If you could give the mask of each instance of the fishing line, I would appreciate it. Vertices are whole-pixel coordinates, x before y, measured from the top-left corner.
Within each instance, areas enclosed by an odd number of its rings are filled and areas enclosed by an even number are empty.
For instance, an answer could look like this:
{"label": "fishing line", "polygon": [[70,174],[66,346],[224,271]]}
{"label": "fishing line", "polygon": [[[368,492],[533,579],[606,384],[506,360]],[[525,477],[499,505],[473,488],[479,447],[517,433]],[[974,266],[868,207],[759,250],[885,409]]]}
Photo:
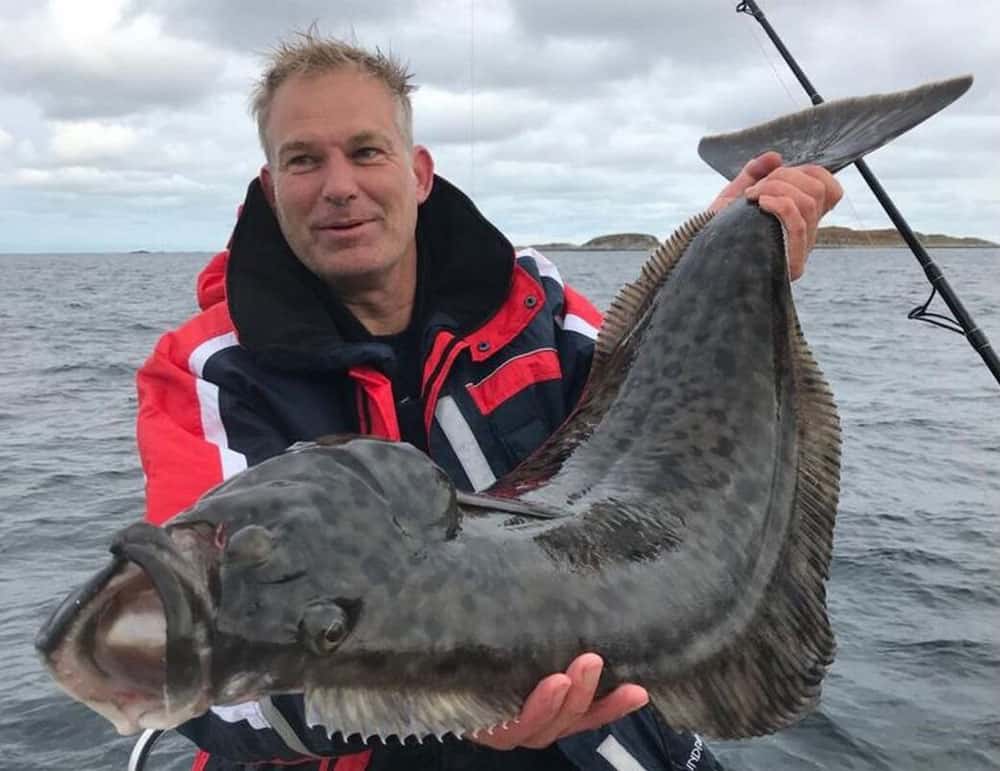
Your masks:
{"label": "fishing line", "polygon": [[781,75],[774,62],[772,56],[769,55],[764,45],[759,33],[755,28],[751,27],[750,32],[763,58],[770,67],[775,78],[785,91],[790,103],[792,103],[797,110],[802,108],[800,101],[796,99],[785,80]]}
{"label": "fishing line", "polygon": [[[749,28],[749,34],[757,45],[762,57],[771,69],[776,80],[782,87],[795,110],[804,109],[801,100],[796,98],[785,79],[775,65],[774,56],[766,48],[760,32],[753,26]],[[844,190],[843,200],[850,210],[856,227],[862,234],[869,248],[874,248],[875,244],[862,219],[849,191]],[[731,0],[721,0],[728,7]]]}
{"label": "fishing line", "polygon": [[[923,269],[933,291],[925,304],[914,309],[908,314],[908,318],[918,319],[948,329],[953,323],[959,328],[996,380],[1000,385],[1000,360],[982,330],[973,320],[939,268],[930,257],[889,196],[862,158],[854,164],[899,233]],[[758,22],[808,95],[815,106],[824,101],[768,21],[755,0],[741,0],[736,7],[736,12],[750,15]],[[951,319],[940,314],[928,312],[927,308],[938,292],[955,318]]]}
{"label": "fishing line", "polygon": [[469,5],[469,95],[469,173],[470,177],[469,188],[471,197],[475,200],[476,196],[476,125],[475,102],[476,93],[475,64],[476,49],[475,44],[475,0],[470,0]]}

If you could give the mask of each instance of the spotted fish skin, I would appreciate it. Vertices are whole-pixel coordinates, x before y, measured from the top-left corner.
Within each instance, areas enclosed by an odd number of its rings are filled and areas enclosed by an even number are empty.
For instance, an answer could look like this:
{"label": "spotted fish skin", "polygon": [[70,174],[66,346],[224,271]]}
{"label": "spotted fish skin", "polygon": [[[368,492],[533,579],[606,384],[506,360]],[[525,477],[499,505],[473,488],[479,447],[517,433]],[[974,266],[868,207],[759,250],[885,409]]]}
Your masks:
{"label": "spotted fish skin", "polygon": [[[174,726],[209,707],[286,692],[305,692],[309,720],[347,736],[423,736],[465,732],[511,719],[537,681],[589,650],[606,659],[601,693],[621,682],[640,682],[670,725],[725,739],[767,733],[796,721],[814,705],[835,646],[824,602],[839,487],[840,426],[833,398],[802,336],[794,310],[782,232],[777,220],[744,200],[716,214],[696,216],[653,254],[637,280],[623,289],[605,317],[587,387],[573,416],[537,452],[480,498],[460,497],[442,471],[410,445],[347,437],[300,445],[221,484],[163,529],[136,523],[115,537],[112,563],[67,599],[40,633],[35,645],[59,683],[126,731]],[[792,116],[774,130],[775,135],[810,134],[825,153],[830,121],[857,120],[858,105],[885,122],[881,132],[865,121],[863,143],[846,132],[856,157],[899,133],[898,112],[911,122],[916,101],[940,110],[940,91],[962,91],[951,81],[893,99],[852,100],[850,110]],[[158,616],[163,630],[130,640],[132,621]]]}

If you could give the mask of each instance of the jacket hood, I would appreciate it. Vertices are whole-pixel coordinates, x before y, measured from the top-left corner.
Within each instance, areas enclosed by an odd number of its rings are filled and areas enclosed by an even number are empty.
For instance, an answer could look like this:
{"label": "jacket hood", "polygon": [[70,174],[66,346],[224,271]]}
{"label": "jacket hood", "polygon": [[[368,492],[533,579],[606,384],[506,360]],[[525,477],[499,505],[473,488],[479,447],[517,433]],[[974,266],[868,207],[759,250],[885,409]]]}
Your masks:
{"label": "jacket hood", "polygon": [[[257,178],[251,182],[232,237],[225,273],[225,293],[240,344],[268,364],[285,369],[343,369],[363,363],[382,364],[391,356],[388,346],[370,340],[361,325],[326,286],[296,258],[285,239]],[[417,237],[419,261],[418,305],[433,310],[434,323],[464,335],[487,322],[502,305],[511,284],[515,248],[478,210],[465,194],[439,176],[435,176],[431,193],[418,210]]]}
{"label": "jacket hood", "polygon": [[206,266],[199,273],[196,284],[196,295],[199,308],[205,310],[226,299],[225,278],[229,254],[228,248],[216,254]]}

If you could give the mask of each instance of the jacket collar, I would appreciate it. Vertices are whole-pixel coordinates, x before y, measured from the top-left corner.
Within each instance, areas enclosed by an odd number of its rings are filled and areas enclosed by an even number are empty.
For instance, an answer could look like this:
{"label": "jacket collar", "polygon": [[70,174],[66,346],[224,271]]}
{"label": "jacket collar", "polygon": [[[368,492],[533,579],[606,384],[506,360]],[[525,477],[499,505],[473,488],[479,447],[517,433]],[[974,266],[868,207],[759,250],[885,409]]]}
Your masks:
{"label": "jacket collar", "polygon": [[[232,238],[226,274],[226,291],[230,313],[241,345],[266,362],[287,369],[342,369],[364,363],[383,365],[392,356],[387,346],[373,342],[350,312],[292,253],[264,196],[259,179],[252,180]],[[462,335],[485,324],[501,308],[513,278],[514,246],[478,211],[467,195],[437,175],[430,196],[419,208],[417,230],[419,269],[417,308],[433,309],[432,322]]]}

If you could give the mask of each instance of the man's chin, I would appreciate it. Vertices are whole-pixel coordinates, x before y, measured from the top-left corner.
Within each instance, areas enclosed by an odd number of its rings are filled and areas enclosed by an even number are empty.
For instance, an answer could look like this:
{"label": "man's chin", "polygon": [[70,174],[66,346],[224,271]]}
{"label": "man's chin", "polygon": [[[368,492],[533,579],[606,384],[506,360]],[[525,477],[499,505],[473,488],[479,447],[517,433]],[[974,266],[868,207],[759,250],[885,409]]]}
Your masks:
{"label": "man's chin", "polygon": [[332,253],[327,250],[313,255],[312,264],[306,263],[310,270],[340,294],[383,288],[387,289],[391,288],[388,284],[394,272],[393,269],[400,261],[389,259],[383,251],[368,245],[360,244],[353,247],[338,250]]}

